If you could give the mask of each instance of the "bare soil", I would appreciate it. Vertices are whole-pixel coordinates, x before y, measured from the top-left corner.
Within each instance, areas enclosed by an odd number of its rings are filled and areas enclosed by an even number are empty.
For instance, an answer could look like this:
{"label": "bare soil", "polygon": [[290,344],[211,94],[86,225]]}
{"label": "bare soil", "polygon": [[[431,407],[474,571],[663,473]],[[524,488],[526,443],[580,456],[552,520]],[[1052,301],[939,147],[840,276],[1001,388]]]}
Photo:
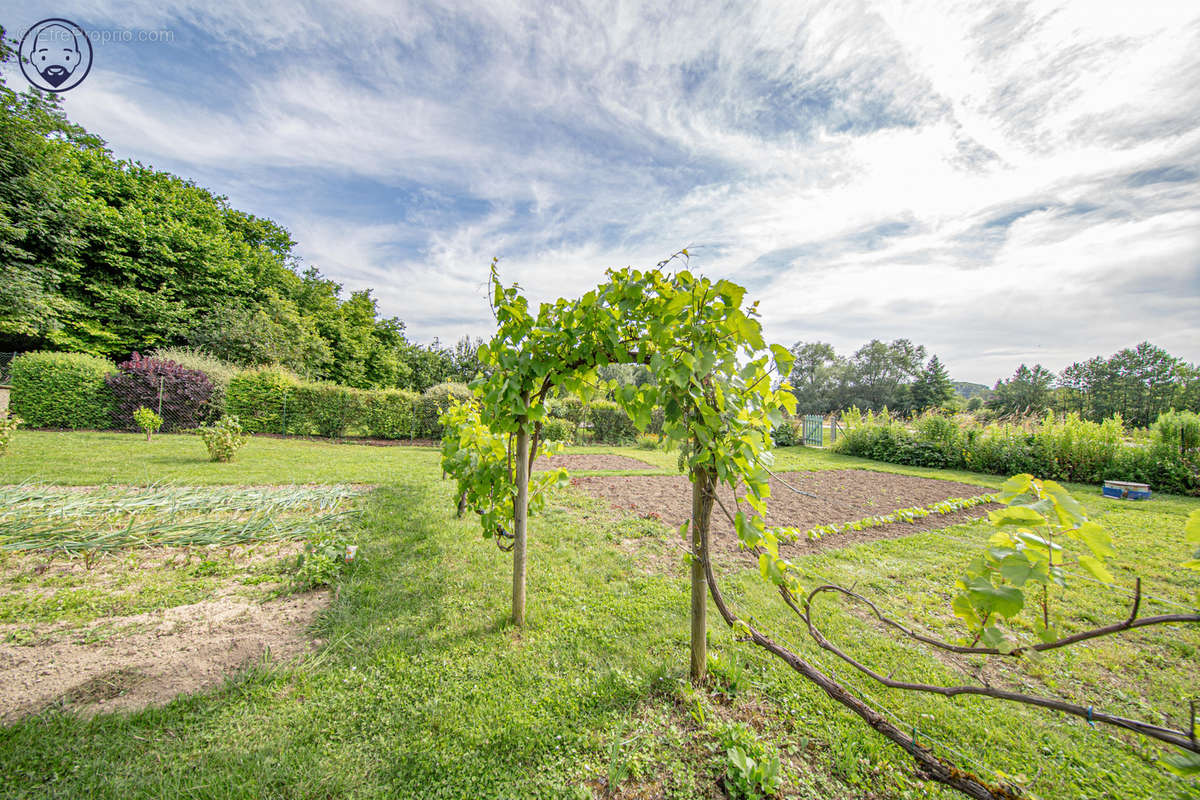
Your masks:
{"label": "bare soil", "polygon": [[[990,492],[991,488],[956,482],[864,470],[841,470],[783,474],[772,479],[766,524],[798,527],[802,532],[819,525],[850,522],[904,508],[923,506],[950,498],[971,497]],[[607,502],[616,509],[646,519],[660,520],[675,530],[691,515],[691,485],[684,475],[670,476],[582,476],[571,479],[573,485]],[[946,515],[933,514],[910,523],[900,523],[832,535],[813,541],[804,540],[782,547],[797,556],[864,542],[897,537],[977,519],[998,505],[987,504]],[[753,555],[737,549],[737,535],[719,505],[714,507],[712,522],[714,552],[740,552],[749,559]],[[732,492],[724,487],[718,494],[730,514],[736,513]],[[811,497],[791,491],[786,484],[817,496]]]}
{"label": "bare soil", "polygon": [[544,456],[534,460],[534,471],[554,469],[562,467],[571,470],[640,470],[657,469],[655,465],[627,456],[607,454],[566,454],[562,455]]}
{"label": "bare soil", "polygon": [[116,632],[89,644],[86,629],[60,633],[31,645],[0,644],[0,724],[55,704],[87,714],[166,703],[177,695],[217,686],[234,671],[261,660],[269,650],[271,662],[279,662],[308,651],[320,642],[307,637],[306,631],[330,598],[325,590],[260,603],[231,596],[129,617],[109,617],[91,624],[90,629],[113,628]]}

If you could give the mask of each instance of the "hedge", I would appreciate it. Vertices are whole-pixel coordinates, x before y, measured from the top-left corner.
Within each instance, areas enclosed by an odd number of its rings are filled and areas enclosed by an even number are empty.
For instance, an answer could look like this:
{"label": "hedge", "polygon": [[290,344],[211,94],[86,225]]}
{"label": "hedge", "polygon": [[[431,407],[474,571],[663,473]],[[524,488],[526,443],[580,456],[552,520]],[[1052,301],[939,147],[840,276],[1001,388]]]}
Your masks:
{"label": "hedge", "polygon": [[395,389],[387,389],[366,392],[363,419],[367,433],[371,437],[386,439],[409,439],[415,437],[415,407],[420,398],[419,394],[410,391]]}
{"label": "hedge", "polygon": [[[245,431],[251,433],[309,433],[308,429],[301,429],[287,419],[289,395],[299,386],[299,380],[289,372],[276,368],[263,368],[239,372],[229,381],[226,398],[226,413],[238,417]],[[293,416],[295,411],[293,399]]]}
{"label": "hedge", "polygon": [[591,403],[588,412],[588,416],[592,429],[592,441],[596,443],[621,444],[633,442],[638,434],[637,428],[621,406],[611,401],[602,400]]}
{"label": "hedge", "polygon": [[286,425],[288,432],[319,435],[333,438],[344,436],[351,427],[365,428],[366,391],[326,382],[316,383],[301,383],[291,388],[287,398],[288,407]]}
{"label": "hedge", "polygon": [[49,352],[24,353],[14,359],[11,366],[11,389],[10,412],[24,420],[25,425],[32,428],[106,429],[113,425],[114,399],[104,379],[115,371],[113,364],[101,358],[84,354]]}
{"label": "hedge", "polygon": [[443,430],[439,418],[444,410],[449,406],[452,398],[466,399],[473,394],[465,384],[459,383],[447,382],[431,386],[417,400],[414,411],[415,416],[414,437],[419,438],[441,439]]}

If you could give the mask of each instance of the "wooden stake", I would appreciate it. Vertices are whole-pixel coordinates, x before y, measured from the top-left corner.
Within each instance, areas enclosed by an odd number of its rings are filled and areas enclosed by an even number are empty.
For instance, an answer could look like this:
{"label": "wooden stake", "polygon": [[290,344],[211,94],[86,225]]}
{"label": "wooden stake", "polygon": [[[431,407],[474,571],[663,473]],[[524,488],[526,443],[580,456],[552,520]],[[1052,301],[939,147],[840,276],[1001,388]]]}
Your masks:
{"label": "wooden stake", "polygon": [[710,473],[704,469],[693,474],[692,489],[692,516],[691,531],[692,535],[691,590],[691,653],[690,676],[693,684],[700,684],[706,676],[707,658],[706,634],[707,628],[707,585],[705,573],[705,562],[707,558],[708,536],[713,502],[710,495],[711,483]]}
{"label": "wooden stake", "polygon": [[515,478],[517,493],[514,500],[513,585],[512,619],[515,626],[523,626],[525,618],[526,580],[526,555],[529,467],[529,435],[526,422],[522,421],[516,437]]}

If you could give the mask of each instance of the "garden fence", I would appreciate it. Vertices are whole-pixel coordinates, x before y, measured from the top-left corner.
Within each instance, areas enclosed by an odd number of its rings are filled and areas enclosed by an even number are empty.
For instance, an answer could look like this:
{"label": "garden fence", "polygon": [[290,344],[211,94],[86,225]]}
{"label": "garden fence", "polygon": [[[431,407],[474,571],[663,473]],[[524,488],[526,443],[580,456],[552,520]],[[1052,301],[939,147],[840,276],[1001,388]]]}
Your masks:
{"label": "garden fence", "polygon": [[210,411],[206,404],[190,402],[178,396],[178,388],[173,386],[169,378],[160,375],[143,382],[109,384],[113,405],[113,428],[119,430],[139,430],[133,414],[140,408],[147,408],[162,419],[161,432],[169,432],[193,429],[209,421]]}
{"label": "garden fence", "polygon": [[11,381],[11,367],[13,360],[19,353],[13,352],[0,352],[0,386],[8,386]]}

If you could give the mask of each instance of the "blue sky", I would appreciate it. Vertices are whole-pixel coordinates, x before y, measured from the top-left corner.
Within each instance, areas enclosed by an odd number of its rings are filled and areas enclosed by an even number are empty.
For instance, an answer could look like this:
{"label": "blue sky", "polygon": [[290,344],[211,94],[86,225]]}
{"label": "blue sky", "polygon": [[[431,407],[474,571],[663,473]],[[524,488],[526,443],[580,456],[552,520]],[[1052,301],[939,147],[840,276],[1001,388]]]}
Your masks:
{"label": "blue sky", "polygon": [[417,340],[490,333],[485,281],[491,256],[537,300],[582,293],[610,266],[648,265],[684,246],[693,247],[693,268],[747,284],[773,341],[825,340],[847,354],[869,338],[909,337],[942,356],[956,379],[992,382],[1026,360],[1055,368],[1147,339],[1195,362],[1200,360],[1200,10],[1195,2],[900,4],[853,3],[411,2],[322,3],[86,0],[68,6],[0,0],[0,21],[15,35],[45,16],[67,17],[93,32],[131,31],[132,41],[96,41],[93,72],[64,98],[70,116],[106,138],[115,153],[184,175],[289,228],[305,260],[351,289],[373,287],[383,313],[402,317]]}

